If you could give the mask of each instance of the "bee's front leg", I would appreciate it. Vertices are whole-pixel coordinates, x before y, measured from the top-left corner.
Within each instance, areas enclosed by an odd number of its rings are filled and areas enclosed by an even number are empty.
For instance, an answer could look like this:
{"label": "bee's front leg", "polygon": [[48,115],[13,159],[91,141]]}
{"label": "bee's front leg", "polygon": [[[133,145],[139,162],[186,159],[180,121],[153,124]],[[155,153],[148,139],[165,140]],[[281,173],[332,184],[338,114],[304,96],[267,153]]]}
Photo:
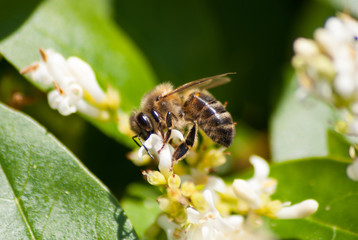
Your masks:
{"label": "bee's front leg", "polygon": [[161,152],[165,145],[166,144],[168,143],[171,137],[173,127],[173,118],[177,119],[176,118],[176,117],[173,113],[169,112],[167,112],[166,119],[165,118],[167,128],[167,132],[166,132],[163,140],[163,144],[161,148],[158,152],[158,155]]}
{"label": "bee's front leg", "polygon": [[186,137],[185,141],[178,146],[174,152],[172,158],[172,163],[173,165],[175,161],[178,161],[185,157],[188,153],[189,150],[193,147],[197,133],[197,124],[194,120],[193,125]]}

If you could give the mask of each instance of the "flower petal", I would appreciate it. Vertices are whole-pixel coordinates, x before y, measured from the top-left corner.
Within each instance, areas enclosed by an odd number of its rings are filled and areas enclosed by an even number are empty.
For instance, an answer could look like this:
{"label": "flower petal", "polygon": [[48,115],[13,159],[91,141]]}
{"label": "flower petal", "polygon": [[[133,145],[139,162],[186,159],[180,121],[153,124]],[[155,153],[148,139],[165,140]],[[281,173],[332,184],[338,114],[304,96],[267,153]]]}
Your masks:
{"label": "flower petal", "polygon": [[58,109],[59,113],[64,116],[67,116],[71,114],[76,112],[76,107],[74,106],[69,103],[69,99],[68,97],[64,97],[59,104]]}
{"label": "flower petal", "polygon": [[210,209],[213,213],[219,214],[217,209],[216,209],[214,201],[213,196],[210,190],[204,190],[203,193],[204,198],[207,202]]}
{"label": "flower petal", "polygon": [[187,219],[189,223],[195,224],[199,224],[200,222],[201,214],[195,209],[191,207],[187,207],[186,209]]}
{"label": "flower petal", "polygon": [[172,166],[172,155],[168,144],[166,144],[159,154],[159,163],[158,167],[162,174],[166,177],[168,177],[170,174]]}
{"label": "flower petal", "polygon": [[90,65],[79,58],[75,57],[69,57],[67,61],[69,70],[79,84],[92,96],[94,100],[98,103],[104,100],[105,96],[105,94],[99,85],[95,76],[95,74],[92,69]]}
{"label": "flower petal", "polygon": [[246,202],[252,209],[256,209],[260,208],[261,204],[261,202],[260,198],[256,193],[251,187],[249,183],[247,181],[240,179],[235,179],[232,185],[235,195],[240,199]]}
{"label": "flower petal", "polygon": [[254,168],[254,176],[253,178],[260,180],[264,180],[268,177],[270,169],[268,163],[262,158],[258,156],[254,155],[250,157],[250,162],[253,166]]}
{"label": "flower petal", "polygon": [[174,139],[172,138],[177,138],[182,141],[184,141],[184,137],[183,134],[178,130],[174,129],[172,130],[172,134],[171,138]]}
{"label": "flower petal", "polygon": [[49,92],[47,98],[48,98],[48,102],[51,108],[53,109],[57,109],[62,98],[63,98],[57,90],[51,90],[53,91]]}
{"label": "flower petal", "polygon": [[170,240],[172,240],[179,239],[174,236],[174,233],[176,229],[180,229],[180,226],[176,224],[171,221],[164,215],[160,215],[157,220],[157,224],[165,231],[167,235],[167,239]]}
{"label": "flower petal", "polygon": [[64,57],[60,54],[51,49],[47,49],[45,53],[47,54],[47,58],[45,62],[45,64],[49,73],[53,78],[60,88],[66,87],[68,83],[71,75],[69,71],[67,63]]}
{"label": "flower petal", "polygon": [[109,118],[109,114],[108,116],[102,116],[105,114],[101,114],[101,111],[95,107],[91,105],[82,99],[80,99],[76,104],[77,110],[82,113],[90,117],[95,118],[100,118],[101,115],[101,119],[106,120],[104,119]]}
{"label": "flower petal", "polygon": [[44,63],[42,62],[38,62],[37,65],[38,63],[36,70],[32,71],[30,71],[30,78],[34,79],[33,80],[38,82],[48,87],[52,86],[53,82],[54,81],[52,77],[49,73]]}
{"label": "flower petal", "polygon": [[347,170],[346,168],[346,173],[349,178],[354,181],[358,181],[358,160],[356,160],[358,159],[354,160],[352,164],[348,165]]}
{"label": "flower petal", "polygon": [[276,212],[276,217],[280,219],[294,219],[303,218],[311,215],[317,211],[319,205],[317,201],[312,199],[309,199],[288,207],[283,207],[277,214]]}

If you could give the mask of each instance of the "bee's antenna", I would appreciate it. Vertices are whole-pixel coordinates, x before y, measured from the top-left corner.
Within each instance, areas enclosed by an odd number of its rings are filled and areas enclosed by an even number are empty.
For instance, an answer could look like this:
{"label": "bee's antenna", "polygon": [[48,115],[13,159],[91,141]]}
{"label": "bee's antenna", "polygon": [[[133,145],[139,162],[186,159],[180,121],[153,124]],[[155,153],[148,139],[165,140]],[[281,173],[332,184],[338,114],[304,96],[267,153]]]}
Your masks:
{"label": "bee's antenna", "polygon": [[137,136],[139,135],[136,135],[132,137],[132,139],[136,144],[139,148],[140,147],[142,146],[134,139],[139,137]]}
{"label": "bee's antenna", "polygon": [[[132,137],[132,140],[140,147],[142,147],[143,146],[147,153],[150,157],[150,158],[154,160],[154,158],[150,153],[147,148],[143,143],[140,137],[141,136],[136,135]],[[139,138],[137,139],[140,141],[140,145],[135,139],[135,138]]]}

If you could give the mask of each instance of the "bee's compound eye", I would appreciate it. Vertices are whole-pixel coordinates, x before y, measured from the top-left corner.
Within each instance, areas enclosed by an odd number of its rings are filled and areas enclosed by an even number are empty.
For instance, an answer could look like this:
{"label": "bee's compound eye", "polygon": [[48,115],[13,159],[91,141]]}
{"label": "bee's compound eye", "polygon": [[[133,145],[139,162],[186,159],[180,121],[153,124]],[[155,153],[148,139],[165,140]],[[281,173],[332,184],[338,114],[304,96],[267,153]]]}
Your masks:
{"label": "bee's compound eye", "polygon": [[159,116],[159,113],[157,111],[153,110],[152,109],[151,113],[154,119],[158,124],[160,120]]}
{"label": "bee's compound eye", "polygon": [[142,112],[138,114],[136,118],[137,122],[140,127],[146,131],[151,131],[153,129],[152,124],[150,119],[147,115]]}

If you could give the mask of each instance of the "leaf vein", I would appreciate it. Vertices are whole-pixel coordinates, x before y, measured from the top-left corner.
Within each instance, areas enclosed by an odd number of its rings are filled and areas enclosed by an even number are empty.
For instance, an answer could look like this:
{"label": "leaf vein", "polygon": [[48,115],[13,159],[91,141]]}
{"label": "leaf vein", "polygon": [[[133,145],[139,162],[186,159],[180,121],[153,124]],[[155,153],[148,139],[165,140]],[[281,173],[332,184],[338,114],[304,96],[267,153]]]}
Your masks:
{"label": "leaf vein", "polygon": [[36,238],[32,229],[26,217],[19,200],[16,196],[12,184],[11,186],[10,180],[9,180],[5,171],[2,166],[1,161],[0,162],[0,168],[3,174],[4,175],[7,182],[8,183],[12,193],[13,194],[15,203],[23,219],[26,226],[27,227],[32,238],[32,239],[36,240]]}
{"label": "leaf vein", "polygon": [[94,228],[95,236],[97,240],[100,238],[98,238],[97,229],[97,221],[98,215],[96,212],[95,217],[95,221]]}
{"label": "leaf vein", "polygon": [[59,193],[56,198],[52,204],[49,210],[49,212],[46,216],[46,218],[47,218],[42,231],[39,239],[42,239],[43,235],[45,231],[51,215],[53,208],[58,199],[58,197]]}
{"label": "leaf vein", "polygon": [[321,225],[325,227],[334,229],[335,233],[336,231],[337,230],[342,231],[342,232],[353,235],[353,236],[357,236],[358,238],[358,233],[352,232],[348,230],[342,228],[338,226],[332,224],[331,226],[330,224],[317,220],[318,219],[307,218],[306,221],[314,223]]}
{"label": "leaf vein", "polygon": [[0,200],[3,200],[9,202],[13,202],[13,199],[9,199],[0,197]]}
{"label": "leaf vein", "polygon": [[332,240],[334,240],[336,237],[336,227],[333,227],[333,233]]}
{"label": "leaf vein", "polygon": [[350,192],[352,193],[348,193],[327,203],[327,205],[331,205],[336,202],[338,202],[346,198],[354,196],[358,196],[358,193],[356,193]]}
{"label": "leaf vein", "polygon": [[[25,182],[19,194],[18,198],[20,198],[23,194],[25,191],[25,189],[28,183],[29,179],[29,174],[30,170],[32,163],[31,165],[31,160],[29,156],[29,163],[28,168],[26,172],[26,177]],[[31,153],[30,154],[31,156]]]}

